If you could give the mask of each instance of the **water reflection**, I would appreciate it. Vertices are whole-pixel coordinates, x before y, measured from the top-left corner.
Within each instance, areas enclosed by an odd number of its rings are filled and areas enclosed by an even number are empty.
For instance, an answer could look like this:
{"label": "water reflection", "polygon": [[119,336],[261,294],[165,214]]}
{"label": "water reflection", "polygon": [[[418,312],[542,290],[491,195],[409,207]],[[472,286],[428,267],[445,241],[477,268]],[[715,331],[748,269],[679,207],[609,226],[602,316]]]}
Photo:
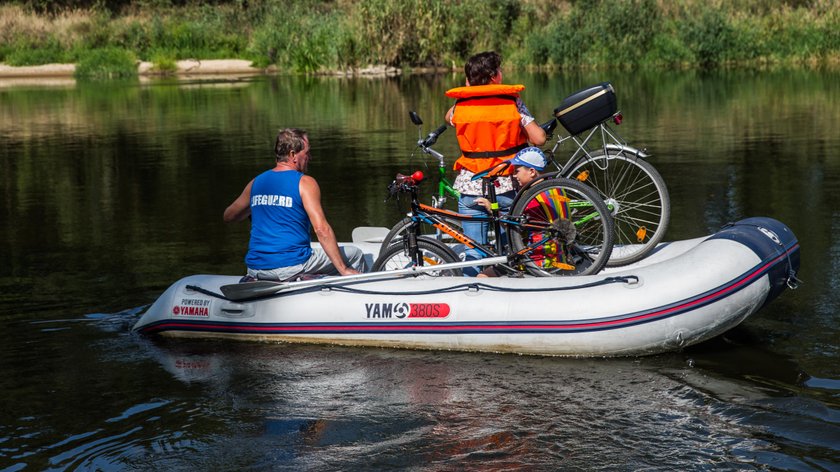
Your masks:
{"label": "water reflection", "polygon": [[[19,378],[1,380],[2,391],[15,401],[15,416],[3,418],[1,462],[13,468],[161,468],[287,469],[407,468],[422,464],[424,469],[477,468],[495,470],[524,467],[540,469],[605,467],[669,469],[711,464],[721,467],[833,468],[840,434],[840,405],[835,397],[805,392],[812,378],[791,358],[766,350],[754,332],[739,330],[681,353],[637,359],[574,359],[285,344],[221,342],[141,338],[127,332],[137,317],[137,309],[122,313],[89,315],[82,318],[39,322],[51,328],[31,330],[21,344],[4,343],[3,360],[33,367],[25,378],[40,379],[35,389]],[[68,344],[75,339],[75,361],[64,365],[69,372],[42,370],[45,353]],[[65,385],[77,378],[89,387]],[[41,345],[41,351],[23,347]]]}
{"label": "water reflection", "polygon": [[[196,273],[241,274],[248,228],[221,224],[221,212],[252,176],[269,165],[272,138],[279,127],[293,125],[309,129],[314,153],[310,169],[324,188],[324,206],[340,240],[348,240],[354,226],[389,226],[405,211],[394,202],[384,203],[384,187],[395,173],[424,167],[422,156],[410,156],[416,135],[406,112],[415,109],[433,127],[449,105],[441,91],[462,82],[460,74],[367,80],[303,77],[253,77],[241,80],[135,82],[46,87],[0,86],[0,320],[0,404],[0,469],[287,469],[422,468],[644,469],[721,468],[837,469],[838,465],[838,315],[838,215],[832,197],[840,192],[839,80],[836,72],[767,71],[505,74],[509,81],[526,84],[525,100],[541,122],[571,91],[606,80],[613,81],[625,119],[619,130],[632,145],[647,149],[668,184],[674,209],[667,239],[697,238],[741,217],[767,215],[789,224],[802,243],[802,288],[780,297],[728,337],[676,354],[643,359],[583,360],[317,346],[150,340],[128,334],[139,310],[179,277]],[[457,153],[454,137],[439,141],[439,150],[452,157]]]}
{"label": "water reflection", "polygon": [[[175,380],[189,384],[202,381],[205,390],[225,394],[229,407],[247,411],[257,427],[251,434],[273,445],[265,463],[282,458],[300,466],[401,467],[420,462],[441,469],[464,463],[496,471],[515,466],[551,467],[560,464],[574,468],[596,463],[635,468],[659,462],[666,450],[671,467],[712,462],[724,467],[746,462],[796,464],[800,460],[775,452],[772,443],[795,449],[802,440],[809,444],[812,466],[830,458],[833,443],[840,438],[840,424],[817,414],[815,401],[791,398],[791,392],[801,389],[807,376],[790,361],[750,347],[697,350],[682,355],[630,360],[570,360],[550,358],[400,351],[296,345],[225,345],[183,341],[153,345],[155,359]],[[787,426],[785,416],[794,407],[800,424]],[[758,439],[770,433],[774,440]]]}

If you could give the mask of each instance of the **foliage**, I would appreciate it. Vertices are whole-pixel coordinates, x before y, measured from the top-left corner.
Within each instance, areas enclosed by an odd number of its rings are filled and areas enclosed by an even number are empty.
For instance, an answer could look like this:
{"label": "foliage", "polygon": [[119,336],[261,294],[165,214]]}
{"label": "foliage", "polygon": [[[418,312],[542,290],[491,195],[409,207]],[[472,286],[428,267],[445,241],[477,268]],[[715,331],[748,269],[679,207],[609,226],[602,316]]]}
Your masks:
{"label": "foliage", "polygon": [[177,61],[173,57],[157,52],[150,58],[153,65],[152,70],[157,73],[162,74],[174,74],[177,70]]}
{"label": "foliage", "polygon": [[511,0],[465,0],[457,2],[451,1],[405,0],[396,2],[388,0],[362,0],[356,7],[354,24],[359,25],[359,35],[364,39],[366,56],[373,62],[395,65],[441,65],[455,60],[459,62],[478,51],[491,49],[504,50],[507,38],[519,13],[519,3]]}
{"label": "foliage", "polygon": [[81,1],[20,0],[0,6],[0,61],[17,66],[78,59],[87,51],[114,48],[131,51],[140,59],[164,64],[181,59],[246,58],[261,66],[277,65],[280,69],[311,74],[378,64],[400,67],[437,66],[460,68],[466,58],[478,51],[493,49],[501,52],[507,65],[550,67],[702,67],[785,63],[804,64],[838,63],[840,59],[840,0],[685,0],[677,3],[663,0],[607,0],[546,2],[539,0],[99,0]]}
{"label": "foliage", "polygon": [[[358,44],[351,34],[345,16],[338,11],[325,9],[316,14],[312,14],[313,5],[308,2],[289,2],[280,12],[280,5],[269,11],[264,23],[255,28],[247,50],[257,66],[265,66],[276,64],[300,72],[316,72],[329,68],[337,68],[356,65],[358,61]],[[296,22],[287,21],[291,17],[298,18]]]}
{"label": "foliage", "polygon": [[46,64],[53,63],[65,63],[70,61],[70,56],[55,39],[50,38],[41,43],[32,43],[25,40],[20,40],[10,45],[8,51],[3,54],[3,61],[8,64],[14,66],[25,66]]}
{"label": "foliage", "polygon": [[137,66],[135,56],[129,51],[113,47],[88,50],[81,54],[78,60],[75,73],[76,77],[92,79],[106,79],[132,77],[137,75]]}

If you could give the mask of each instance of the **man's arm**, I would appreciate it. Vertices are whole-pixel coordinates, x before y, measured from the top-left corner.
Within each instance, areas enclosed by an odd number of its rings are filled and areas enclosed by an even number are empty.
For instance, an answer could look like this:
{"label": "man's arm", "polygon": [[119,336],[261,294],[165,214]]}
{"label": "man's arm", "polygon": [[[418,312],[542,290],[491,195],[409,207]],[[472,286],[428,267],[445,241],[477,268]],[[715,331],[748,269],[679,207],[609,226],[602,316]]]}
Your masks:
{"label": "man's arm", "polygon": [[306,211],[319,242],[322,248],[334,266],[341,275],[347,275],[356,274],[359,272],[348,267],[341,256],[334,231],[326,219],[321,203],[321,196],[320,189],[314,178],[305,175],[301,177],[299,188],[305,211]]}
{"label": "man's arm", "polygon": [[251,180],[246,186],[238,198],[226,208],[223,215],[223,220],[226,222],[233,222],[242,221],[250,215],[250,196],[253,180]]}

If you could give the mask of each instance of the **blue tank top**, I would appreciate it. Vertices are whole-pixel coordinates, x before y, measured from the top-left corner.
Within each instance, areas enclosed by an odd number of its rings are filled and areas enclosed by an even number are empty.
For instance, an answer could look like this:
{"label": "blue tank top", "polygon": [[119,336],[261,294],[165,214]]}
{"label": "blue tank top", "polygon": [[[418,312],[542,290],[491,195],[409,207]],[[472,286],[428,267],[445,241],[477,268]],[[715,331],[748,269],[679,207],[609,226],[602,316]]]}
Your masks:
{"label": "blue tank top", "polygon": [[247,267],[254,269],[272,269],[300,264],[308,260],[312,252],[310,241],[310,222],[300,195],[299,184],[303,174],[296,171],[277,171],[269,170],[256,177],[251,188],[250,203],[252,219],[249,249],[245,259]]}

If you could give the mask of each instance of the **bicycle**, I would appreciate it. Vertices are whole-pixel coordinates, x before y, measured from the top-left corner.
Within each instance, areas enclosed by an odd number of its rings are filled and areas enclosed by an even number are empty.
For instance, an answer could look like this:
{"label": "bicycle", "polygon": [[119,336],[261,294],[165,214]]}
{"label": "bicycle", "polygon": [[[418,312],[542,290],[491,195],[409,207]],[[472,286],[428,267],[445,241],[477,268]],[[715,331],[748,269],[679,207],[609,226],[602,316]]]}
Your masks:
{"label": "bicycle", "polygon": [[558,176],[574,179],[585,183],[597,190],[611,210],[616,230],[616,246],[607,265],[611,267],[630,264],[643,258],[650,253],[663,238],[668,226],[670,217],[670,199],[665,181],[655,168],[644,159],[650,156],[644,151],[629,146],[609,124],[611,120],[616,126],[622,124],[623,116],[618,110],[614,89],[610,83],[605,82],[576,92],[565,98],[554,111],[554,119],[542,125],[550,137],[559,122],[570,133],[565,136],[559,136],[551,150],[547,152],[553,159],[561,145],[570,140],[575,143],[576,148],[564,165],[558,165]]}
{"label": "bicycle", "polygon": [[[663,239],[670,218],[670,198],[664,181],[656,169],[644,159],[650,156],[645,151],[629,146],[608,123],[621,124],[623,117],[618,111],[614,90],[611,84],[606,82],[579,91],[565,98],[554,111],[554,117],[541,125],[550,140],[558,124],[562,124],[570,134],[558,137],[553,147],[546,154],[557,170],[552,176],[574,179],[583,182],[597,190],[611,211],[616,231],[616,245],[606,266],[610,267],[626,265],[644,258]],[[454,196],[458,194],[446,179],[443,155],[431,148],[446,129],[445,124],[423,139],[421,134],[417,144],[421,151],[438,159],[440,177],[438,198],[433,197],[433,206],[442,207],[445,202],[445,191]],[[411,223],[410,218],[405,218],[392,227],[381,245],[386,249],[394,239],[400,237]],[[559,164],[555,158],[561,145],[570,140],[578,145],[565,164]],[[409,112],[415,125],[422,126],[422,121],[416,113]],[[440,232],[434,232],[438,240],[442,236]]]}
{"label": "bicycle", "polygon": [[[398,175],[389,186],[389,194],[409,193],[411,197],[410,225],[402,235],[402,241],[396,241],[382,251],[373,266],[373,271],[400,269],[416,265],[456,262],[460,260],[453,249],[436,239],[420,235],[421,224],[428,224],[469,248],[477,250],[484,259],[506,255],[509,262],[500,266],[502,270],[509,273],[520,274],[524,271],[537,276],[589,275],[601,271],[609,258],[613,243],[612,219],[608,209],[598,194],[583,183],[572,180],[541,175],[527,191],[518,193],[514,199],[511,213],[501,214],[495,205],[488,215],[467,215],[420,203],[418,196],[418,185],[424,179],[421,171],[410,176]],[[497,237],[492,245],[479,243],[454,227],[452,221],[488,221],[498,235],[504,234],[508,237]],[[504,164],[476,175],[474,179],[483,178],[493,181],[508,164]],[[490,203],[497,201],[492,181],[488,187]],[[461,270],[450,270],[449,275],[459,275]]]}

